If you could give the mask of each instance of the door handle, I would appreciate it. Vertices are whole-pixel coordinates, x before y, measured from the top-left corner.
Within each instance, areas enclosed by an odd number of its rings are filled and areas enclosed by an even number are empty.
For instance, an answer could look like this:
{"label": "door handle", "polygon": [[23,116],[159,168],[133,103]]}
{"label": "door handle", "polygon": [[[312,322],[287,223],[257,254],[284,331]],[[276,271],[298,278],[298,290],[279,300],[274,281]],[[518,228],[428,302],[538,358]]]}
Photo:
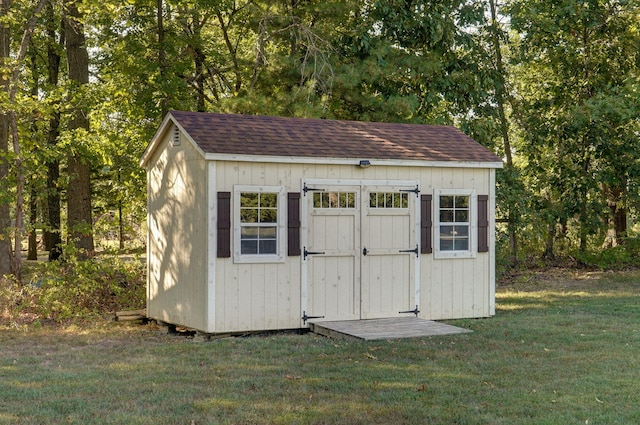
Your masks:
{"label": "door handle", "polygon": [[365,247],[364,247],[362,252],[364,256],[366,256],[368,252],[367,248]]}

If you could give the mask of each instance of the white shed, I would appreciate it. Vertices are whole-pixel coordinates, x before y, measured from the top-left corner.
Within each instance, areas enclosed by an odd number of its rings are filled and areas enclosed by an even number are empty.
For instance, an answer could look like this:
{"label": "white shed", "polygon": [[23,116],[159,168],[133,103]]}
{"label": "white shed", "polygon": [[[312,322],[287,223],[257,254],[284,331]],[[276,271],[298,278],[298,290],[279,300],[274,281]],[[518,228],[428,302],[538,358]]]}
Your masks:
{"label": "white shed", "polygon": [[494,243],[495,169],[502,167],[501,159],[457,129],[449,126],[361,122],[171,111],[166,117],[140,160],[148,175],[148,316],[167,323],[189,327],[207,333],[220,333],[304,328],[312,321],[381,318],[413,315],[430,320],[487,317],[495,313],[495,258]]}

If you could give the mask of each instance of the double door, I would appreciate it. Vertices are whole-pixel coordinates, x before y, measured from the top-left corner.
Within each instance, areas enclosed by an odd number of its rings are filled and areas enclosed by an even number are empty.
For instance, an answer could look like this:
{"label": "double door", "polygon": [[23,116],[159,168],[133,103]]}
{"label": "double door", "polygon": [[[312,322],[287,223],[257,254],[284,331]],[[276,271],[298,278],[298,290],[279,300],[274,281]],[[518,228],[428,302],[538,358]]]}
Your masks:
{"label": "double door", "polygon": [[333,185],[313,184],[305,187],[304,204],[303,272],[303,317],[330,320],[351,320],[403,316],[417,309],[417,285],[418,247],[416,242],[417,186],[408,184],[369,184]]}

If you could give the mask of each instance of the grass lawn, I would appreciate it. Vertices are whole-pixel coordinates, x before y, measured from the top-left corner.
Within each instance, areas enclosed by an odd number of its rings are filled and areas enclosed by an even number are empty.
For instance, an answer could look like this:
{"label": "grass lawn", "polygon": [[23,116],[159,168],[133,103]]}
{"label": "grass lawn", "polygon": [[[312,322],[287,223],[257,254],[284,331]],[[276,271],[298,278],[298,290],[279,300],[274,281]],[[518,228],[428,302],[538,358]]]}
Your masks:
{"label": "grass lawn", "polygon": [[571,273],[527,276],[499,288],[497,315],[490,319],[448,321],[473,330],[470,334],[395,341],[355,342],[336,341],[313,335],[282,334],[222,339],[210,342],[196,342],[184,337],[167,335],[152,326],[100,323],[91,326],[13,330],[8,325],[0,329],[0,424],[431,424],[639,424],[640,416],[640,271],[625,273],[575,276]]}

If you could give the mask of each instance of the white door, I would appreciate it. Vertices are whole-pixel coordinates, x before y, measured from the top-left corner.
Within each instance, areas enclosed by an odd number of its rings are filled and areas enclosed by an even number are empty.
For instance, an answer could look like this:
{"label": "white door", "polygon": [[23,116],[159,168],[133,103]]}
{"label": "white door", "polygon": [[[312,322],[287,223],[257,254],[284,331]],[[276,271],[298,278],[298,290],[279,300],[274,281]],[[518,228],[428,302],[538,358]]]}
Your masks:
{"label": "white door", "polygon": [[416,242],[416,218],[417,197],[414,186],[373,185],[312,185],[304,195],[307,224],[303,250],[303,260],[306,272],[302,303],[304,320],[348,320],[399,316],[416,309],[416,266],[418,252]]}
{"label": "white door", "polygon": [[306,309],[302,316],[321,317],[332,320],[351,320],[360,319],[360,188],[356,186],[343,186],[337,187],[323,186],[306,192],[304,196],[308,213],[308,234],[303,249],[303,261],[307,261],[307,296]]}
{"label": "white door", "polygon": [[405,187],[383,186],[369,186],[363,188],[361,239],[362,243],[361,272],[361,318],[380,318],[404,315],[406,311],[414,310],[416,305],[414,277],[418,248],[416,244],[414,215],[416,204],[416,195]]}

